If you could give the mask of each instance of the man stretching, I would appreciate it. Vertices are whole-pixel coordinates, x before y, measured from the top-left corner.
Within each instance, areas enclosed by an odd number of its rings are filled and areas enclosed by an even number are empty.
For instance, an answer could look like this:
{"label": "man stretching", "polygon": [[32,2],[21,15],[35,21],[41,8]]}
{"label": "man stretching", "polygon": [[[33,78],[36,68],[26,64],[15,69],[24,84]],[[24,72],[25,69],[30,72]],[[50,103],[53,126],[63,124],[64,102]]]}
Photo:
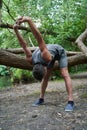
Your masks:
{"label": "man stretching", "polygon": [[[58,61],[60,69],[61,74],[64,79],[66,88],[68,95],[68,102],[65,108],[65,111],[73,111],[74,107],[74,104],[72,92],[72,85],[70,76],[68,70],[68,66],[66,53],[63,47],[57,44],[48,44],[46,45],[45,41],[43,39],[41,34],[33,22],[30,17],[21,17],[17,19],[16,23],[13,27],[20,44],[24,50],[24,51],[26,55],[27,61],[31,64],[33,64],[33,74],[35,78],[36,79],[40,81],[41,81],[41,90],[39,99],[32,105],[34,106],[38,106],[43,104],[44,102],[44,97],[45,93],[48,83],[49,78],[53,68],[53,66],[56,60]],[[27,47],[27,43],[26,42],[23,38],[21,34],[19,33],[18,28],[21,23],[24,23],[22,22],[27,22],[29,24],[31,31],[36,39],[38,43],[39,48],[37,49],[32,53],[30,49]]]}

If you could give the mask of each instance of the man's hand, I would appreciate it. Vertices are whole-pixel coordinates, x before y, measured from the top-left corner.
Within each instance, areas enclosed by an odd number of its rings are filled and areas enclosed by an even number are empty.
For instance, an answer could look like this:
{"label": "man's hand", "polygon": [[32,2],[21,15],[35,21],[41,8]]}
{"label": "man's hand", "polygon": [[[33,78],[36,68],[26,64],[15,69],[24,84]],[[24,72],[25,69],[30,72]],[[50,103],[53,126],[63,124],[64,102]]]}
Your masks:
{"label": "man's hand", "polygon": [[30,20],[30,17],[25,16],[23,17],[19,17],[16,21],[16,22],[13,27],[14,30],[17,31],[19,26],[22,24],[20,23],[27,22]]}
{"label": "man's hand", "polygon": [[19,26],[18,24],[14,24],[13,27],[14,30],[17,30]]}
{"label": "man's hand", "polygon": [[28,22],[30,18],[26,16],[22,17],[19,17],[16,22],[16,24],[20,25],[20,24],[24,22]]}

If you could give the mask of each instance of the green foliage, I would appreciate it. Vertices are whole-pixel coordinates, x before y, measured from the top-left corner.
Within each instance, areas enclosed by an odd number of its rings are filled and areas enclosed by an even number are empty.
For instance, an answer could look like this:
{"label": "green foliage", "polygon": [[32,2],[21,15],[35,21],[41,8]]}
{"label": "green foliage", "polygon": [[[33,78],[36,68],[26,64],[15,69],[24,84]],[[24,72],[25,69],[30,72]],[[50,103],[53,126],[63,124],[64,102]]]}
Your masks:
{"label": "green foliage", "polygon": [[34,79],[31,71],[19,69],[14,69],[12,70],[11,81],[14,83],[18,83],[22,82],[23,83],[32,82]]}
{"label": "green foliage", "polygon": [[10,75],[10,72],[8,68],[9,67],[3,66],[5,65],[0,65],[0,89],[4,88],[8,86],[9,86],[13,85],[11,83]]}
{"label": "green foliage", "polygon": [[69,71],[71,74],[79,72],[87,71],[87,64],[80,64],[82,65],[77,65],[73,67],[71,67],[70,66]]}
{"label": "green foliage", "polygon": [[[67,50],[71,49],[70,50],[76,49],[71,45],[71,41],[67,40],[70,38],[77,38],[79,34],[81,34],[86,27],[87,17],[86,13],[87,11],[87,1],[85,0],[77,0],[79,1],[71,0],[67,1],[67,0],[58,0],[50,1],[52,0],[45,1],[47,0],[42,1],[42,0],[20,0],[10,0],[12,1],[7,0],[3,0],[2,15],[2,21],[5,23],[14,24],[17,17],[20,16],[29,16],[39,25],[41,25],[40,28],[44,33],[43,35],[46,42],[47,43],[58,43],[63,45]],[[0,34],[0,40],[1,42],[0,47],[5,48],[12,48],[19,47],[19,45],[14,33],[13,30],[5,29],[4,28]],[[29,35],[34,45],[38,45],[37,44],[35,40],[32,35],[28,33],[24,35],[24,36],[28,43],[29,41]],[[51,33],[51,35],[48,35],[48,31],[52,32]],[[69,43],[68,45],[66,44]]]}
{"label": "green foliage", "polygon": [[2,65],[0,65],[0,76],[9,76],[9,71],[6,66]]}

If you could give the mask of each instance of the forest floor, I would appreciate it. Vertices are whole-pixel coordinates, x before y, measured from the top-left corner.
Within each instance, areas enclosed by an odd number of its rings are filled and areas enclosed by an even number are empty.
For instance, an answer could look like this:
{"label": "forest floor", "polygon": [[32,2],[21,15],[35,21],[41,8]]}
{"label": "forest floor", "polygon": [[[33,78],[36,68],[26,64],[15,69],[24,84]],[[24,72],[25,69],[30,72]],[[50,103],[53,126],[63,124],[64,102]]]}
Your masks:
{"label": "forest floor", "polygon": [[79,75],[76,75],[72,76],[73,92],[75,104],[75,108],[73,112],[65,112],[64,109],[67,103],[67,93],[65,89],[65,85],[63,80],[61,81],[49,81],[48,87],[45,96],[45,104],[38,107],[32,107],[32,103],[37,99],[39,98],[40,87],[40,83],[34,83],[30,84],[18,85],[13,87],[9,87],[6,89],[0,90],[0,130],[87,130],[87,72]]}

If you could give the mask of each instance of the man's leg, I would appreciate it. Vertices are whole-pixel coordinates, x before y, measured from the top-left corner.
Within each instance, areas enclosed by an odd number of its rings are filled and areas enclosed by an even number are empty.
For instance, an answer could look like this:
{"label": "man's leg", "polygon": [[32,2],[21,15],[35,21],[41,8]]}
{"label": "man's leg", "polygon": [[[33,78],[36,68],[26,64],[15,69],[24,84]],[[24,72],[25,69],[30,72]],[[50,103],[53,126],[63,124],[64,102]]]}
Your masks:
{"label": "man's leg", "polygon": [[64,79],[66,87],[66,89],[68,93],[68,100],[73,100],[72,89],[72,84],[70,76],[68,72],[68,69],[66,68],[61,68],[61,72],[62,76]]}
{"label": "man's leg", "polygon": [[65,82],[66,88],[68,95],[68,104],[65,109],[65,111],[72,111],[74,106],[73,97],[72,88],[72,84],[71,79],[69,74],[68,69],[66,66],[65,68],[61,68],[60,70]]}
{"label": "man's leg", "polygon": [[41,85],[40,98],[32,105],[34,106],[38,106],[43,104],[44,102],[44,97],[45,93],[48,83],[49,78],[52,71],[52,69],[48,69],[47,71],[46,69],[46,73],[41,83]]}

